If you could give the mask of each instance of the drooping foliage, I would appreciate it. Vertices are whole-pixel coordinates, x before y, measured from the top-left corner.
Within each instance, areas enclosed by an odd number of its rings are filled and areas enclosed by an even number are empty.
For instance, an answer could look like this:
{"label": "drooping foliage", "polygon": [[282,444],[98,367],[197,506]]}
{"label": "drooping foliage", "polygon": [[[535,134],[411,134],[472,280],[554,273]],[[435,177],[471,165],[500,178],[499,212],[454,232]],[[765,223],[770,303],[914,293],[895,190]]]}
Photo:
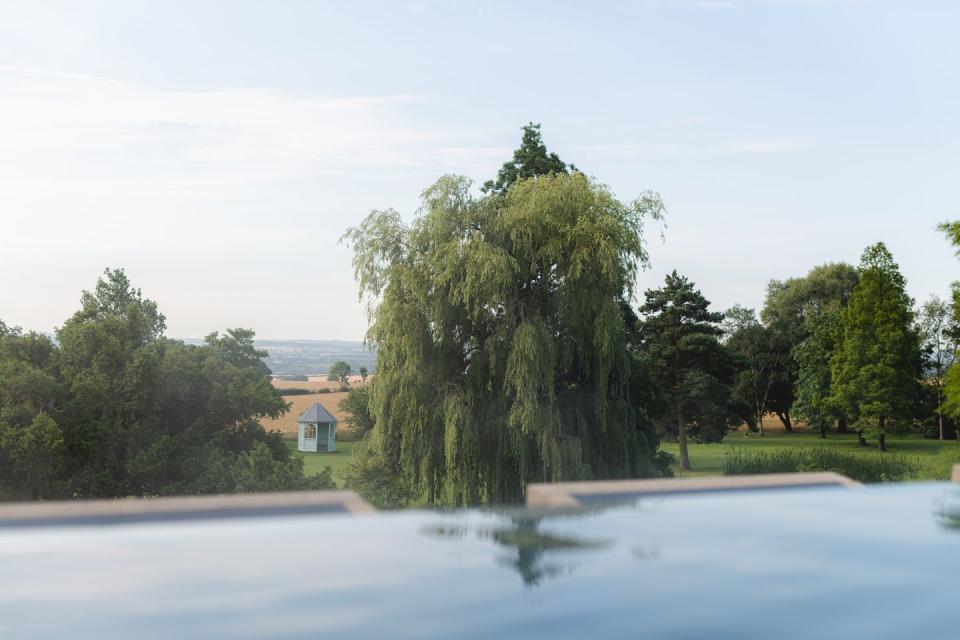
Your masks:
{"label": "drooping foliage", "polygon": [[369,389],[364,385],[350,390],[346,397],[340,401],[338,407],[344,414],[344,421],[349,428],[353,430],[356,435],[363,436],[373,428],[373,420],[369,410]]}
{"label": "drooping foliage", "polygon": [[473,198],[467,178],[446,175],[423,193],[421,214],[408,226],[395,211],[375,211],[344,237],[355,249],[354,265],[361,292],[371,301],[368,339],[378,347],[377,375],[369,383],[369,409],[374,422],[363,477],[373,468],[399,480],[412,498],[433,503],[463,504],[520,500],[527,482],[654,475],[657,442],[646,416],[631,396],[640,365],[630,348],[625,311],[637,269],[648,262],[643,237],[644,221],[661,217],[663,208],[659,197],[649,192],[629,205],[618,201],[605,187],[579,173],[557,172],[514,182],[505,193]]}
{"label": "drooping foliage", "polygon": [[910,419],[919,376],[919,340],[913,325],[912,301],[906,292],[906,282],[892,256],[883,243],[878,243],[865,249],[859,269],[860,278],[843,313],[843,339],[833,355],[831,363],[831,403],[851,419],[858,428],[876,433],[881,450],[885,447],[885,434],[890,427]]}
{"label": "drooping foliage", "polygon": [[719,441],[730,427],[750,417],[751,411],[734,397],[731,387],[743,364],[737,353],[720,342],[722,313],[710,311],[709,302],[694,286],[692,282],[675,271],[667,276],[663,287],[645,291],[645,302],[641,307],[643,357],[648,363],[665,401],[659,423],[664,432],[676,436],[680,450],[680,469],[690,469],[687,447],[688,435],[702,441]]}
{"label": "drooping foliage", "polygon": [[58,344],[44,336],[5,329],[0,338],[0,492],[7,498],[108,497],[274,490],[333,485],[328,477],[304,478],[301,462],[291,459],[278,434],[267,434],[258,422],[258,418],[279,416],[287,406],[271,385],[262,359],[266,354],[253,348],[253,331],[238,329],[208,336],[204,345],[189,345],[163,337],[165,320],[155,304],[132,287],[123,270],[108,270],[92,292],[83,292],[81,308],[57,331]]}

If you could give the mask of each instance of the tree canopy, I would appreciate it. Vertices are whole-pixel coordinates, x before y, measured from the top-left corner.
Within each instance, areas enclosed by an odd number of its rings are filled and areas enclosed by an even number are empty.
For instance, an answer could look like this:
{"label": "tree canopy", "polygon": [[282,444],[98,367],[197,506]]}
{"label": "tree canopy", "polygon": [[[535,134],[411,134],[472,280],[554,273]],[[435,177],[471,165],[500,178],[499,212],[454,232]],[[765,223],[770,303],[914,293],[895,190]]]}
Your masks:
{"label": "tree canopy", "polygon": [[291,459],[278,434],[267,434],[257,420],[277,416],[288,407],[272,386],[261,358],[266,354],[253,348],[253,331],[238,329],[208,336],[203,345],[189,345],[164,337],[165,320],[155,304],[132,286],[122,270],[107,270],[93,291],[83,292],[81,307],[57,332],[57,343],[42,335],[7,328],[0,336],[0,492],[11,498],[97,497],[140,496],[268,490],[331,486],[329,477],[304,478],[301,462]]}
{"label": "tree canopy", "polygon": [[777,344],[777,336],[774,331],[757,321],[755,311],[736,306],[725,313],[726,346],[737,352],[741,358],[744,367],[737,376],[734,385],[734,395],[752,408],[760,435],[764,434],[764,416],[770,407],[771,396],[786,367],[789,354]]}
{"label": "tree canopy", "polygon": [[628,205],[616,199],[606,187],[579,173],[557,172],[515,182],[504,193],[474,198],[467,178],[447,175],[423,192],[421,215],[406,226],[395,211],[375,211],[344,236],[355,250],[354,265],[361,293],[371,301],[371,324],[367,338],[378,347],[377,373],[369,385],[369,405],[374,424],[366,468],[373,464],[402,482],[404,490],[419,500],[456,504],[520,500],[527,482],[655,475],[656,438],[643,412],[631,402],[631,384],[638,364],[628,348],[625,307],[638,269],[648,261],[643,235],[645,221],[662,217],[663,206],[657,194],[647,193]]}
{"label": "tree canopy", "polygon": [[[796,349],[814,334],[814,327],[821,325],[821,316],[846,307],[851,293],[858,280],[857,269],[845,263],[828,263],[813,268],[804,276],[781,281],[773,280],[768,284],[766,300],[761,313],[761,319],[770,332],[771,343],[781,356],[770,391],[769,408],[778,415],[788,431],[792,430],[790,411],[799,408],[815,412],[818,417],[826,414],[823,407],[814,408],[810,403],[812,388],[800,389],[800,381],[829,380],[829,362],[813,359],[812,354],[819,349],[832,354],[832,345],[808,346],[804,362],[807,369],[802,371]],[[822,339],[827,336],[821,331],[812,339]],[[804,400],[797,402],[801,393],[807,394]],[[810,420],[813,414],[800,416]]]}

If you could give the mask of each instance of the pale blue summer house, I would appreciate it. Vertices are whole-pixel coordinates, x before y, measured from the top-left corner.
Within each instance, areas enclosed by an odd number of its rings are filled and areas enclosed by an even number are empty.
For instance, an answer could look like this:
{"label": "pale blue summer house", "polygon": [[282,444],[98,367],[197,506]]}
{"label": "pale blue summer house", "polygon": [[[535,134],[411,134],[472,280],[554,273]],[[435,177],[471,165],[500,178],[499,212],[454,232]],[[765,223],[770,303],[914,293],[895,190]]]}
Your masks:
{"label": "pale blue summer house", "polygon": [[298,450],[305,452],[334,452],[336,448],[335,436],[336,428],[336,418],[317,401],[298,419]]}

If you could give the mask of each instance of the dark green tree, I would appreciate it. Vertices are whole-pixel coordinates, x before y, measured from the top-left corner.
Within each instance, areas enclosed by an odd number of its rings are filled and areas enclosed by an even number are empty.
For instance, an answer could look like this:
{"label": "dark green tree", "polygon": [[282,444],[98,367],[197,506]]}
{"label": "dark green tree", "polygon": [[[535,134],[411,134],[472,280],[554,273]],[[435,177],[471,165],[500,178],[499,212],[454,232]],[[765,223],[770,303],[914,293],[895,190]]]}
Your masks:
{"label": "dark green tree", "polygon": [[805,321],[807,336],[792,350],[792,356],[796,362],[798,375],[795,385],[796,399],[794,405],[794,412],[806,421],[810,427],[818,429],[822,438],[826,438],[829,426],[835,419],[839,422],[841,432],[846,430],[846,418],[831,401],[831,359],[835,350],[843,338],[843,308],[834,308],[809,317]]}
{"label": "dark green tree", "polygon": [[423,192],[422,214],[408,227],[394,211],[376,211],[344,237],[355,249],[354,265],[362,294],[373,301],[369,339],[377,348],[377,374],[369,383],[373,431],[368,439],[370,455],[357,462],[356,478],[395,500],[395,478],[411,496],[433,503],[464,504],[521,500],[527,482],[643,476],[658,474],[655,434],[630,396],[634,362],[629,349],[624,308],[638,268],[648,262],[642,231],[646,219],[660,218],[663,208],[658,196],[648,193],[630,205],[617,201],[607,188],[578,173],[558,172],[516,182],[502,195],[473,198],[468,179],[448,175]]}
{"label": "dark green tree", "polygon": [[511,185],[522,179],[557,173],[567,173],[577,170],[575,166],[566,164],[558,157],[556,153],[548,152],[542,140],[540,124],[531,123],[522,128],[523,132],[521,146],[514,151],[513,159],[505,163],[499,171],[496,180],[489,180],[482,187],[482,192],[501,194],[505,193]]}
{"label": "dark green tree", "polygon": [[56,345],[46,336],[35,333],[24,334],[18,327],[11,328],[0,322],[0,498],[45,498],[58,496],[66,461],[63,440],[63,431],[51,415],[59,413],[65,398],[65,392],[60,376]]}
{"label": "dark green tree", "polygon": [[753,310],[737,306],[725,313],[725,324],[733,329],[724,343],[739,354],[743,363],[743,370],[738,374],[734,387],[734,395],[752,408],[760,436],[764,435],[763,417],[769,409],[771,392],[785,366],[785,360],[790,356],[779,349],[775,341],[776,337],[773,332],[758,321]]}
{"label": "dark green tree", "polygon": [[906,283],[891,255],[882,242],[866,248],[859,267],[860,278],[843,313],[843,338],[831,360],[831,403],[852,419],[855,426],[862,431],[866,430],[876,435],[880,449],[886,451],[886,432],[898,422],[909,421],[919,375],[919,339],[913,327],[912,301],[906,292]]}
{"label": "dark green tree", "polygon": [[[803,379],[808,384],[815,380],[829,382],[829,357],[832,353],[833,346],[825,343],[810,346],[805,353],[804,366],[817,369],[802,371],[796,348],[808,339],[820,323],[820,316],[846,307],[852,291],[858,280],[857,269],[845,263],[829,263],[812,268],[804,277],[769,282],[766,300],[761,315],[764,324],[770,331],[774,345],[783,357],[770,393],[770,410],[777,414],[788,431],[792,431],[791,411],[800,405],[808,413],[800,417],[816,422],[818,427],[826,427],[818,421],[829,415],[838,420],[841,430],[845,430],[845,418],[830,411],[824,406],[814,406],[809,403],[825,396],[810,393],[815,390],[808,386],[803,392],[806,398],[797,406],[796,401],[801,392],[799,380]],[[815,353],[823,353],[824,348],[828,348],[826,360],[814,357]],[[824,339],[828,336],[821,331],[816,339]]]}
{"label": "dark green tree", "polygon": [[165,322],[156,305],[132,287],[123,270],[107,270],[93,291],[83,293],[81,307],[58,331],[58,345],[46,337],[5,328],[0,339],[0,483],[7,498],[107,497],[248,491],[333,486],[328,474],[305,479],[301,461],[292,459],[278,434],[267,434],[257,420],[264,417],[277,417],[287,406],[272,386],[261,359],[267,354],[254,348],[252,331],[237,328],[207,337],[204,345],[192,346],[163,337]]}
{"label": "dark green tree", "polygon": [[681,471],[689,470],[688,435],[691,431],[704,440],[720,440],[730,425],[741,421],[740,409],[733,398],[731,386],[741,364],[734,351],[720,343],[722,313],[710,311],[709,302],[688,279],[674,272],[667,276],[663,287],[645,291],[645,303],[641,306],[643,350],[655,377],[659,381],[666,402],[667,431],[675,433],[679,444]]}

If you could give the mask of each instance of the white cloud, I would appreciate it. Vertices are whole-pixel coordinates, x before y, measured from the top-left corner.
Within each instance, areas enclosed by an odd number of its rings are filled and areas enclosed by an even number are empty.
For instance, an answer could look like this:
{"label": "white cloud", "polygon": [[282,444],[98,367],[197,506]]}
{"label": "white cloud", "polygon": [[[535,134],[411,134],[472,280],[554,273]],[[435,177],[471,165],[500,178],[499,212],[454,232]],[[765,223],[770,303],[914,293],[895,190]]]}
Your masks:
{"label": "white cloud", "polygon": [[735,155],[781,153],[799,151],[815,146],[818,142],[811,137],[793,136],[775,136],[771,137],[742,138],[698,144],[660,143],[620,143],[577,146],[576,150],[584,153],[623,158],[647,158],[652,159],[670,157],[730,156]]}
{"label": "white cloud", "polygon": [[0,66],[0,169],[8,178],[58,174],[84,178],[150,176],[174,177],[186,186],[284,179],[352,171],[365,167],[416,167],[435,163],[435,153],[451,136],[413,125],[426,98],[414,95],[366,97],[315,97],[262,89],[229,88],[204,91],[188,91],[133,85],[96,77]]}

